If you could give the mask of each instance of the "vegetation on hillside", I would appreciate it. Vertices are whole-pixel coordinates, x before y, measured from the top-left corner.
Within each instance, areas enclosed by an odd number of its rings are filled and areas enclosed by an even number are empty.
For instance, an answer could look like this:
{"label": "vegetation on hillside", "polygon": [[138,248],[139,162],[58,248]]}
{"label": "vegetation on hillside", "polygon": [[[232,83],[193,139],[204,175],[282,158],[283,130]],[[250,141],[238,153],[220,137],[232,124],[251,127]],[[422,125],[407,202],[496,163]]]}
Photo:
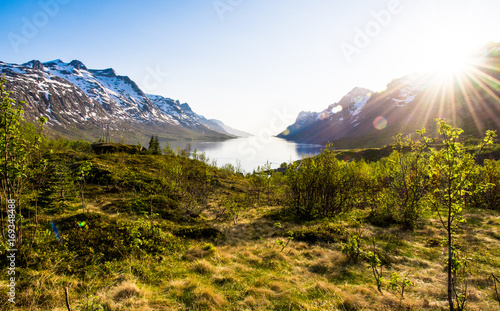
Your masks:
{"label": "vegetation on hillside", "polygon": [[[184,150],[161,149],[156,137],[151,138],[149,151],[129,153],[123,151],[99,154],[93,153],[89,142],[47,139],[42,135],[44,118],[37,125],[22,121],[22,104],[13,102],[2,87],[0,114],[1,237],[0,242],[1,284],[0,306],[2,310],[186,310],[490,310],[500,307],[500,163],[494,156],[500,147],[492,144],[495,134],[489,131],[479,146],[464,146],[460,139],[460,131],[437,119],[440,137],[429,138],[422,130],[419,141],[396,136],[394,145],[379,150],[337,151],[327,148],[319,155],[288,164],[284,172],[272,171],[268,163],[246,176],[230,165],[218,168],[205,156],[187,146]],[[13,245],[16,249],[14,274],[10,274],[11,256]]]}

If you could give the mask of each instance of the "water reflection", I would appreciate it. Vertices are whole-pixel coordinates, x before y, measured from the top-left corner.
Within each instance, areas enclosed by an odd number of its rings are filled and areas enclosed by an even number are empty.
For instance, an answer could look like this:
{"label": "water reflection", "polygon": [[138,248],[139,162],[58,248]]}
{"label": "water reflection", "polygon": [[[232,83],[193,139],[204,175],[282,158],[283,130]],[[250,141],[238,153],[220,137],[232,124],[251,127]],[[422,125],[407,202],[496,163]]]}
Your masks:
{"label": "water reflection", "polygon": [[[228,163],[234,165],[238,165],[246,172],[251,172],[259,166],[264,166],[269,160],[272,168],[278,168],[282,162],[288,163],[302,158],[303,157],[317,154],[325,147],[321,145],[307,144],[300,144],[273,137],[254,137],[240,138],[219,142],[189,141],[169,141],[170,147],[175,150],[176,148],[185,149],[188,144],[191,146],[191,153],[195,150],[199,153],[203,152],[210,158],[210,162],[213,160],[217,161],[217,165],[220,167]],[[162,142],[160,147],[164,148],[166,142]]]}

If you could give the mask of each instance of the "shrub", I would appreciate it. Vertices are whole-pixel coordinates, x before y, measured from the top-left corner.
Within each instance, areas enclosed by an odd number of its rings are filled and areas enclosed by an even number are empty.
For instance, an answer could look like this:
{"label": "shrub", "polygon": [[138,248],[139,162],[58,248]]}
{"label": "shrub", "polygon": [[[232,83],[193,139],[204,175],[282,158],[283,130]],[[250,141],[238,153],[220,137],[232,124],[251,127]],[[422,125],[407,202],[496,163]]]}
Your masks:
{"label": "shrub", "polygon": [[304,227],[294,231],[293,234],[294,240],[306,242],[311,243],[334,243],[344,241],[345,243],[348,234],[344,226],[340,225],[328,224],[323,224],[314,226]]}
{"label": "shrub", "polygon": [[500,161],[485,159],[483,165],[480,169],[480,173],[475,176],[472,181],[474,189],[477,189],[480,184],[485,182],[490,185],[482,192],[475,192],[468,198],[467,203],[470,206],[481,208],[491,209],[496,210],[500,210]]}
{"label": "shrub", "polygon": [[370,219],[372,223],[385,226],[395,223],[399,225],[402,229],[413,230],[424,215],[425,206],[423,200],[427,193],[428,183],[428,174],[427,170],[428,156],[426,152],[427,145],[423,142],[413,141],[409,138],[403,140],[400,134],[395,139],[394,152],[382,162],[386,178],[384,187],[378,192],[379,200],[379,205],[377,209],[372,211]]}
{"label": "shrub", "polygon": [[184,249],[184,243],[179,239],[170,234],[167,234],[157,225],[152,224],[141,219],[137,222],[119,221],[105,215],[93,213],[86,213],[62,218],[56,221],[64,249],[75,255],[75,263],[84,266],[94,263],[102,263],[122,259],[129,255],[134,254],[138,256],[155,254],[167,252],[175,252]]}
{"label": "shrub", "polygon": [[187,238],[192,239],[214,239],[222,237],[223,233],[216,228],[206,225],[196,225],[194,226],[187,226],[179,228],[174,230],[173,234],[179,237]]}
{"label": "shrub", "polygon": [[357,167],[355,162],[346,162],[338,160],[332,151],[327,148],[324,151],[315,157],[307,158],[301,161],[300,165],[293,165],[287,172],[287,182],[290,189],[290,197],[289,204],[295,216],[305,219],[310,219],[326,217],[330,217],[340,213],[348,211],[356,204],[357,192],[359,189],[357,186]]}
{"label": "shrub", "polygon": [[346,243],[341,243],[339,248],[346,257],[349,263],[357,263],[364,253],[364,252],[361,247],[361,239],[359,235],[352,235],[348,240]]}

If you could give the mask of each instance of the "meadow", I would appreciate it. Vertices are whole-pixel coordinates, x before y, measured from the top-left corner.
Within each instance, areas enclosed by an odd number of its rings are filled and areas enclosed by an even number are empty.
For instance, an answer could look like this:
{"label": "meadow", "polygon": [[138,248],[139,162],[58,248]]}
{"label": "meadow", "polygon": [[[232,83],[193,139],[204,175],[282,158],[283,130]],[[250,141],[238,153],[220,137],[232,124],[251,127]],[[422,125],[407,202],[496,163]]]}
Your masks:
{"label": "meadow", "polygon": [[8,301],[8,244],[2,239],[1,308],[5,310],[438,310],[449,309],[448,280],[450,266],[454,310],[493,310],[499,308],[500,246],[500,167],[496,157],[499,147],[487,140],[479,146],[462,144],[457,130],[438,122],[446,139],[438,144],[429,138],[411,139],[396,137],[394,145],[379,149],[342,151],[327,148],[319,155],[294,163],[284,163],[278,173],[265,165],[251,174],[243,174],[229,164],[219,169],[204,155],[191,150],[159,150],[157,146],[136,154],[121,152],[94,154],[90,142],[46,139],[31,125],[23,133],[40,139],[29,144],[25,175],[15,177],[24,184],[15,200],[21,207],[18,218],[15,297],[15,305]]}

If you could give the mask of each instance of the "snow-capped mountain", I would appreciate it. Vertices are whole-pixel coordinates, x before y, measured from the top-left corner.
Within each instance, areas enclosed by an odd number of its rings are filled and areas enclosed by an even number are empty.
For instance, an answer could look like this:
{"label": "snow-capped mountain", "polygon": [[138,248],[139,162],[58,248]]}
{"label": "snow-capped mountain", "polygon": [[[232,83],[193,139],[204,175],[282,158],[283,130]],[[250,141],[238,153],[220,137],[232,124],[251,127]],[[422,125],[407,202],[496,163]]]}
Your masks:
{"label": "snow-capped mountain", "polygon": [[330,105],[324,110],[320,112],[301,112],[298,116],[295,123],[287,128],[283,133],[278,136],[286,139],[293,140],[296,138],[305,137],[302,141],[313,142],[321,142],[323,138],[331,133],[336,133],[339,137],[343,135],[348,135],[345,131],[359,123],[358,118],[361,111],[371,96],[373,92],[370,90],[362,88],[354,88],[338,102]]}
{"label": "snow-capped mountain", "polygon": [[435,130],[434,118],[443,118],[453,125],[464,129],[466,135],[480,137],[487,129],[500,130],[500,89],[498,81],[500,81],[500,43],[486,47],[487,51],[479,53],[466,71],[446,77],[435,72],[409,75],[395,80],[388,84],[386,90],[376,93],[364,88],[355,88],[338,102],[331,105],[321,112],[301,112],[294,123],[277,136],[295,142],[314,143],[322,143],[333,142],[336,148],[368,147],[381,146],[392,143],[394,136],[399,133],[406,135],[411,134],[424,127],[429,131]]}
{"label": "snow-capped mountain", "polygon": [[89,69],[81,62],[76,59],[67,64],[59,60],[42,63],[36,60],[20,65],[0,62],[0,70],[7,81],[7,89],[13,92],[13,97],[25,102],[25,118],[32,121],[41,115],[47,117],[49,131],[70,138],[79,138],[96,139],[103,126],[109,126],[114,138],[120,138],[132,142],[146,138],[154,134],[171,139],[222,139],[234,137],[226,132],[219,125],[192,111],[188,104],[157,95],[146,95],[136,83],[126,76],[119,76],[112,68],[100,70]]}

